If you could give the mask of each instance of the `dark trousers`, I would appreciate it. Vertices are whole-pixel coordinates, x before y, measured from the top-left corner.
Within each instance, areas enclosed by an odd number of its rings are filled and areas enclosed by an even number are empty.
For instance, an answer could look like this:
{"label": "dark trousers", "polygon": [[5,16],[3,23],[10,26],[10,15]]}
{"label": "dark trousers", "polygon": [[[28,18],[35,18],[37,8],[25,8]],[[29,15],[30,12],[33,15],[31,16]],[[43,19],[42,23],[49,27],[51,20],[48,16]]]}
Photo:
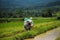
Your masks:
{"label": "dark trousers", "polygon": [[23,27],[27,30],[30,30],[31,29],[30,25],[26,25]]}

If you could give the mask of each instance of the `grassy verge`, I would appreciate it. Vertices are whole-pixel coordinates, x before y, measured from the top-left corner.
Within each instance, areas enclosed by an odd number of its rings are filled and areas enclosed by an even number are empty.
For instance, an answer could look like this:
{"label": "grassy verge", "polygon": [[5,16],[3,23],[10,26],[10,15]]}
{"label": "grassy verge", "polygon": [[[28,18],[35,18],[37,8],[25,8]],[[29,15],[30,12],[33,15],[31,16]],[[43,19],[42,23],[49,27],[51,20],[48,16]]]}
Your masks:
{"label": "grassy verge", "polygon": [[60,40],[60,37],[57,37],[56,40]]}

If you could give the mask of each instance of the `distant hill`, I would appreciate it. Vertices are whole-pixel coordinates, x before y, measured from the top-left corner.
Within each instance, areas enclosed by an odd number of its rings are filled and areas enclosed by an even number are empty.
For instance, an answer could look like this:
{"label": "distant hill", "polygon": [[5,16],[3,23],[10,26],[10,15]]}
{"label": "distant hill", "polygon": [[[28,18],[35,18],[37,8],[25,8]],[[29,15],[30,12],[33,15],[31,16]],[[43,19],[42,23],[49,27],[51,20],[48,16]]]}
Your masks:
{"label": "distant hill", "polygon": [[60,1],[55,1],[57,2],[52,2],[47,4],[46,6],[50,7],[53,6],[59,6],[60,5]]}
{"label": "distant hill", "polygon": [[58,9],[58,6],[60,9],[60,0],[0,0],[0,11],[4,11],[3,10],[7,11],[10,10],[8,11],[15,10],[16,8],[19,9],[38,9],[42,10],[47,8],[48,7],[55,9]]}
{"label": "distant hill", "polygon": [[[21,16],[25,15],[26,12],[28,16],[29,14],[31,17],[30,13],[31,14],[34,16],[39,16],[46,11],[48,10],[46,9],[51,9],[52,13],[56,13],[56,12],[60,11],[60,0],[0,0],[0,17],[12,17],[12,14],[14,18],[15,17],[18,15],[19,17],[23,17]],[[23,13],[24,11],[24,15]],[[22,9],[22,10],[21,11],[21,9]],[[27,10],[27,9],[28,9],[29,10]],[[28,14],[27,12],[28,11]],[[32,12],[33,11],[35,12]],[[40,12],[37,12],[38,11]],[[34,13],[34,14],[33,15],[33,13]],[[17,14],[17,15],[16,16],[16,14]]]}
{"label": "distant hill", "polygon": [[[58,2],[60,0],[0,0],[0,8],[22,8],[20,7],[25,8],[38,6],[46,6],[48,4],[49,7],[49,3],[53,3],[52,4],[57,1]],[[50,6],[51,6],[51,5],[50,4]]]}

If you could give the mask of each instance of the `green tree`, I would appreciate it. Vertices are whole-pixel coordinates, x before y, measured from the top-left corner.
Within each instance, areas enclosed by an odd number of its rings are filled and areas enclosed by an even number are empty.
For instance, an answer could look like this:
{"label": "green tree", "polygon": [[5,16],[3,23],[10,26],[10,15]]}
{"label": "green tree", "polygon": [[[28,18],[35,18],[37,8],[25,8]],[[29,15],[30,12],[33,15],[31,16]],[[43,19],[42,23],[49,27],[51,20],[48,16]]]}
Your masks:
{"label": "green tree", "polygon": [[57,19],[59,19],[60,21],[60,10],[57,14]]}
{"label": "green tree", "polygon": [[52,17],[52,10],[49,8],[48,7],[42,15],[44,17]]}

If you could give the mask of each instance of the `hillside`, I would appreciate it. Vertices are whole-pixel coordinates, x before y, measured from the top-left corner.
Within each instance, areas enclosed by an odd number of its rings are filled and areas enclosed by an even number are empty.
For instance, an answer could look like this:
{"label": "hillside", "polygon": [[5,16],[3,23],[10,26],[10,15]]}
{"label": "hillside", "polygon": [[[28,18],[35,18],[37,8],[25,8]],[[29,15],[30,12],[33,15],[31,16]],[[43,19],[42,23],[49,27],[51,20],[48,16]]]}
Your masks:
{"label": "hillside", "polygon": [[[48,6],[52,6],[49,4],[52,3],[57,2],[58,3],[57,6],[59,3],[58,4],[59,0],[32,0],[34,1],[30,0],[0,0],[0,6],[1,4],[0,8],[2,9],[7,8],[11,8],[9,9],[14,8],[26,8],[39,7],[46,6],[48,3]],[[54,3],[53,5],[55,5]]]}

